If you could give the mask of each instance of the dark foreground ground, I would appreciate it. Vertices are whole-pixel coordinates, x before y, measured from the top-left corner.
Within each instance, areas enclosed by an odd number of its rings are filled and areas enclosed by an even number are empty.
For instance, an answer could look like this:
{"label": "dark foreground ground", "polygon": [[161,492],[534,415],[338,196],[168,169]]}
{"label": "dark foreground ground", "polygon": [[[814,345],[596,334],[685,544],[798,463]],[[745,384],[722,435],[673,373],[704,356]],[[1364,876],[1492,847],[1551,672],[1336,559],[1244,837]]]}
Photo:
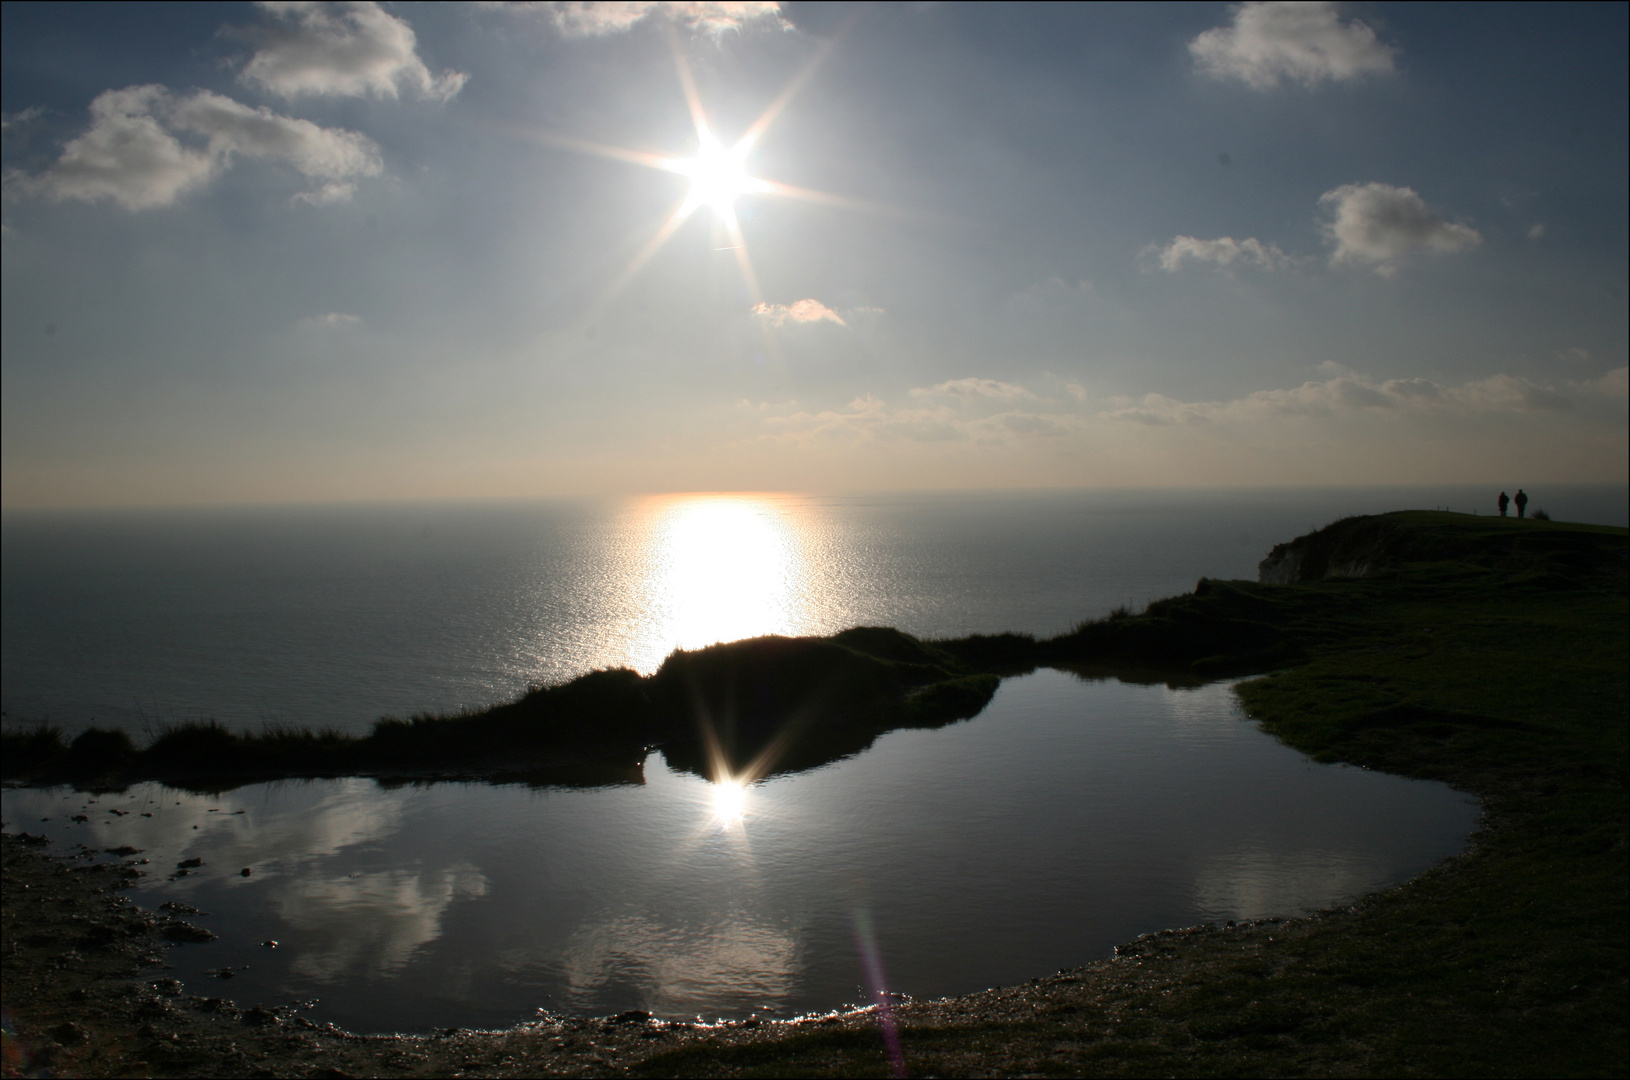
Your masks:
{"label": "dark foreground ground", "polygon": [[1339,524],[1276,554],[1270,572],[1293,584],[1202,583],[1196,594],[1082,628],[1067,647],[1003,639],[964,647],[955,677],[980,666],[1010,671],[1038,661],[1085,666],[1142,659],[1206,671],[1274,657],[1283,670],[1240,686],[1247,708],[1269,731],[1313,756],[1449,782],[1484,799],[1485,819],[1470,851],[1402,887],[1312,919],[1166,932],[1123,946],[1115,958],[978,995],[786,1022],[698,1027],[637,1015],[552,1022],[500,1033],[454,1031],[428,1037],[361,1037],[314,1026],[296,1015],[197,996],[162,975],[162,944],[194,933],[172,913],[142,913],[116,893],[130,868],[99,869],[41,855],[15,836],[4,839],[3,941],[6,1075],[699,1075],[1626,1075],[1629,1040],[1630,865],[1626,840],[1630,644],[1625,530],[1414,512]]}

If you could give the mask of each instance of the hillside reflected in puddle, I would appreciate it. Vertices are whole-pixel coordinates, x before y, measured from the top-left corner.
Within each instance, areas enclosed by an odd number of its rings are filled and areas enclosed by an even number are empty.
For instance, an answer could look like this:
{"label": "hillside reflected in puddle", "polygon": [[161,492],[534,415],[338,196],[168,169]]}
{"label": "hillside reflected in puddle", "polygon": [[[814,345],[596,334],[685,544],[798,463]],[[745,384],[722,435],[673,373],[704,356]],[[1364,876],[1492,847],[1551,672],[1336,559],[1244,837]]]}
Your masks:
{"label": "hillside reflected in puddle", "polygon": [[[1306,913],[1408,878],[1462,847],[1474,824],[1476,804],[1444,786],[1312,762],[1254,730],[1223,683],[1188,689],[1092,680],[1045,670],[1006,681],[980,717],[937,730],[893,730],[857,756],[742,787],[716,786],[654,754],[644,763],[645,784],[573,790],[459,783],[388,787],[360,779],[253,785],[217,796],[183,794],[148,784],[114,795],[10,789],[3,796],[8,829],[50,834],[55,851],[135,845],[151,863],[133,898],[149,907],[174,899],[214,914],[196,918],[221,940],[172,950],[171,961],[191,992],[269,1003],[318,999],[311,1017],[366,1031],[512,1025],[545,1011],[602,1014],[640,1007],[668,1018],[802,1012],[865,1000],[868,964],[885,972],[888,988],[925,998],[1016,981],[1101,957],[1139,933],[1204,921]],[[865,923],[877,954],[859,956],[856,926]],[[166,877],[188,857],[205,863],[187,877]],[[206,973],[246,967],[228,986]]]}

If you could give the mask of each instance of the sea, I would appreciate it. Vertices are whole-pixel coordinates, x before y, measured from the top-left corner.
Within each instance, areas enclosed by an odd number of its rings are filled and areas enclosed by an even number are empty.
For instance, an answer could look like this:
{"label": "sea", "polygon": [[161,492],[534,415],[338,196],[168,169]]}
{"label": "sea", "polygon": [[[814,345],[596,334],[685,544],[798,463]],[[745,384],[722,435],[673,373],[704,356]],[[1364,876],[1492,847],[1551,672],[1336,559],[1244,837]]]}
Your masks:
{"label": "sea", "polygon": [[[771,493],[685,494],[613,499],[4,513],[0,520],[0,703],[6,724],[53,723],[71,734],[91,724],[124,728],[140,738],[170,723],[207,719],[250,731],[269,725],[325,727],[361,734],[378,718],[478,709],[601,667],[654,671],[671,651],[764,634],[825,635],[858,625],[892,626],[926,638],[1009,631],[1054,635],[1109,611],[1192,590],[1200,577],[1252,579],[1269,548],[1345,516],[1399,509],[1494,513],[1495,490],[1484,486],[1370,488],[947,492],[830,496]],[[1531,507],[1555,518],[1623,526],[1630,514],[1623,485],[1561,485],[1533,490]]]}

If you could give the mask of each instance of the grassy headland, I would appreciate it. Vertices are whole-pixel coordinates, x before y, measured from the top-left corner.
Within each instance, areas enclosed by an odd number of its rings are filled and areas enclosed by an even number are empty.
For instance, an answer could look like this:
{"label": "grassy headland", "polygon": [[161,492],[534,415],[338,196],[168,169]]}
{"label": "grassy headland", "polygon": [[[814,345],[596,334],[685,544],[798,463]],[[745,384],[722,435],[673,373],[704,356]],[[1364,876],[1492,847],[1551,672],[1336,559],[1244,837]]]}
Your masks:
{"label": "grassy headland", "polygon": [[[1401,888],[1311,920],[1152,937],[1121,949],[1118,957],[1009,991],[897,1009],[898,1038],[907,1068],[925,1074],[1049,1073],[1063,1075],[1624,1075],[1627,1071],[1627,947],[1630,943],[1627,799],[1630,657],[1626,530],[1422,512],[1350,519],[1277,550],[1263,568],[1291,584],[1203,583],[1195,595],[1153,605],[1148,613],[1086,626],[1077,634],[1130,659],[1145,638],[1161,642],[1162,656],[1203,668],[1228,668],[1241,653],[1284,657],[1285,668],[1238,687],[1248,711],[1276,736],[1322,761],[1344,761],[1408,776],[1446,781],[1482,797],[1487,815],[1472,850]],[[646,1075],[887,1075],[890,1066],[876,1040],[853,1031],[785,1036],[741,1047],[685,1049],[641,1063]],[[1199,656],[1224,625],[1234,651]]]}
{"label": "grassy headland", "polygon": [[[889,630],[859,629],[828,639],[762,639],[672,656],[654,676],[604,671],[473,716],[382,722],[366,740],[317,735],[245,737],[215,729],[138,749],[112,735],[7,734],[6,774],[114,783],[139,777],[297,775],[388,770],[456,745],[464,761],[506,763],[512,771],[611,761],[656,741],[705,763],[703,730],[737,764],[774,747],[781,769],[860,748],[889,726],[942,723],[981,709],[1001,675],[1043,665],[1188,678],[1273,671],[1239,687],[1248,711],[1275,735],[1314,757],[1449,782],[1482,798],[1487,814],[1472,850],[1402,887],[1314,919],[1162,934],[1125,946],[1116,957],[1018,987],[939,1002],[901,1003],[892,1011],[904,1067],[919,1074],[1147,1074],[1622,1075],[1628,1070],[1627,891],[1630,623],[1627,530],[1421,512],[1349,519],[1274,550],[1263,575],[1284,584],[1202,581],[1193,593],[1093,622],[1047,642],[1013,634],[926,643]],[[515,1068],[678,1075],[888,1075],[893,1068],[870,1013],[825,1021],[683,1032],[646,1020],[617,1062],[550,1059],[547,1035],[503,1044]]]}

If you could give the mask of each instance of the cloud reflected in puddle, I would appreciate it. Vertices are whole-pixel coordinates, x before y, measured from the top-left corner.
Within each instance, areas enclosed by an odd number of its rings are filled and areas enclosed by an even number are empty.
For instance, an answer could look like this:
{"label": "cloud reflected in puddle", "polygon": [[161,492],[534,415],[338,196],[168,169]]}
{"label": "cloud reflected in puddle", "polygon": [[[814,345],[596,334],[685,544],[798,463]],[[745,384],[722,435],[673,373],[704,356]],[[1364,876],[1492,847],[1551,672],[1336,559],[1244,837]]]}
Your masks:
{"label": "cloud reflected in puddle", "polygon": [[442,869],[411,871],[388,870],[335,877],[314,872],[295,875],[278,883],[271,905],[286,923],[302,935],[303,949],[290,970],[322,983],[360,974],[387,975],[403,967],[418,948],[440,937],[444,913],[455,901],[486,896],[489,880],[476,866],[462,863]]}
{"label": "cloud reflected in puddle", "polygon": [[1211,918],[1245,920],[1310,913],[1330,903],[1332,897],[1354,896],[1376,887],[1386,875],[1382,867],[1353,853],[1337,850],[1306,852],[1278,852],[1251,848],[1214,854],[1201,863],[1194,885],[1196,905]]}
{"label": "cloud reflected in puddle", "polygon": [[637,995],[647,1011],[667,1017],[711,1013],[721,1000],[734,999],[778,1007],[788,999],[800,968],[797,942],[791,935],[734,911],[711,926],[680,926],[657,921],[649,912],[624,912],[614,917],[582,926],[568,939],[561,959],[568,1001],[573,1010],[598,1011],[597,1002]]}

